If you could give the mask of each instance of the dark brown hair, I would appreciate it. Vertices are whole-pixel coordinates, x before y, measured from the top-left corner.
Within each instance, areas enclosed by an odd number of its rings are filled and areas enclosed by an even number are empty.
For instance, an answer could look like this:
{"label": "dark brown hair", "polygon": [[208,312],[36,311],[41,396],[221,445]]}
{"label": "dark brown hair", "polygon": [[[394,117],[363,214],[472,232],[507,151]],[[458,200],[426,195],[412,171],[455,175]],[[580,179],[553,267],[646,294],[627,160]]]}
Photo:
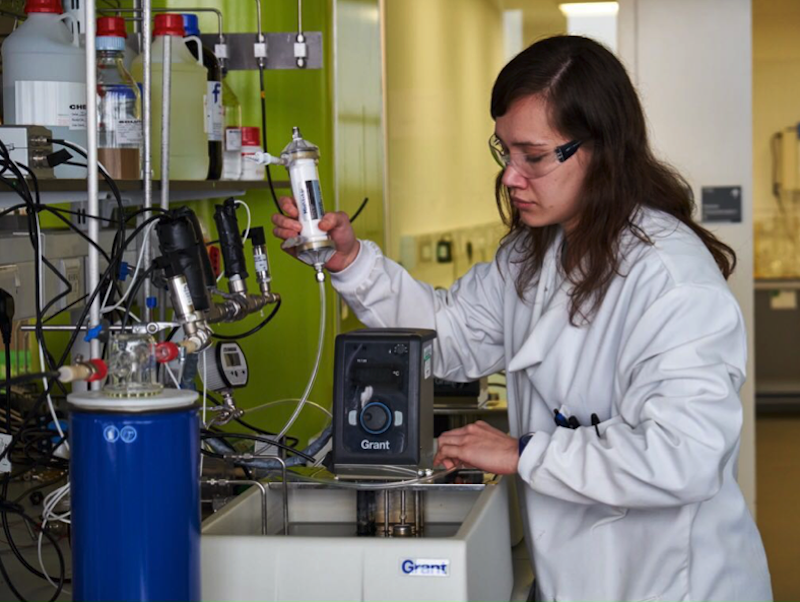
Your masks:
{"label": "dark brown hair", "polygon": [[[591,153],[580,200],[579,220],[562,253],[562,268],[572,284],[570,318],[574,325],[578,315],[585,324],[595,314],[614,276],[620,274],[620,239],[627,230],[647,244],[653,243],[633,222],[638,208],[646,206],[672,215],[691,229],[709,249],[726,280],[735,268],[736,258],[734,251],[693,220],[692,213],[695,206],[690,186],[674,169],[655,158],[648,143],[645,119],[637,94],[622,64],[612,53],[599,43],[580,36],[557,36],[539,41],[523,51],[504,67],[494,85],[491,102],[491,114],[494,119],[505,114],[516,100],[538,94],[547,103],[552,126],[568,140],[580,140]],[[512,244],[520,253],[520,269],[515,285],[521,299],[539,273],[548,247],[555,241],[559,225],[530,228],[522,222],[518,211],[510,201],[508,188],[502,185],[502,171],[496,181],[496,198],[501,217],[509,229],[501,244],[505,246]]]}

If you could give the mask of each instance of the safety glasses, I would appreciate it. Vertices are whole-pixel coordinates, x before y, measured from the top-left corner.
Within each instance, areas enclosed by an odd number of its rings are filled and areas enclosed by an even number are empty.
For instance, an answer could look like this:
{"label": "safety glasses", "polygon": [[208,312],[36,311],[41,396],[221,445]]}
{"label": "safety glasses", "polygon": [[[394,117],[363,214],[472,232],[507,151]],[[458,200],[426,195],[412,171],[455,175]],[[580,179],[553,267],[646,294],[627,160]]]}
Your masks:
{"label": "safety glasses", "polygon": [[489,140],[489,146],[493,157],[500,167],[504,169],[510,166],[527,179],[533,179],[540,178],[550,173],[576,153],[583,141],[574,140],[558,146],[549,148],[535,148],[529,152],[517,151],[509,152],[494,133]]}

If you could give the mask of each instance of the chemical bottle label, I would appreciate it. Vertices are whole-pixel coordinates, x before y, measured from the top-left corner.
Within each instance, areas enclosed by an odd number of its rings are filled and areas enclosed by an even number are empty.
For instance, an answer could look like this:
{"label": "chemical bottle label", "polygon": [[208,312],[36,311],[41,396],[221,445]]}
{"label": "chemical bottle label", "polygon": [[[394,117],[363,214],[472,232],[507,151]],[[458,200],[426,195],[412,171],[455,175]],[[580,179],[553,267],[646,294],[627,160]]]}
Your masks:
{"label": "chemical bottle label", "polygon": [[207,93],[204,99],[206,113],[205,126],[205,131],[209,141],[222,141],[224,128],[224,109],[222,101],[222,89],[221,82],[211,81],[207,81]]}
{"label": "chemical bottle label", "polygon": [[143,132],[141,120],[135,119],[119,120],[116,124],[116,139],[118,146],[133,147],[138,147],[142,145],[143,141]]}
{"label": "chemical bottle label", "polygon": [[227,128],[225,131],[225,151],[240,153],[242,148],[242,137],[241,128]]}
{"label": "chemical bottle label", "polygon": [[142,121],[136,118],[138,100],[134,89],[126,85],[112,84],[110,85],[98,86],[98,131],[102,145],[123,148],[137,148],[141,146],[143,139]]}
{"label": "chemical bottle label", "polygon": [[71,130],[86,130],[86,83],[44,81],[15,81],[15,93],[16,123],[41,125],[47,127],[67,127]]}

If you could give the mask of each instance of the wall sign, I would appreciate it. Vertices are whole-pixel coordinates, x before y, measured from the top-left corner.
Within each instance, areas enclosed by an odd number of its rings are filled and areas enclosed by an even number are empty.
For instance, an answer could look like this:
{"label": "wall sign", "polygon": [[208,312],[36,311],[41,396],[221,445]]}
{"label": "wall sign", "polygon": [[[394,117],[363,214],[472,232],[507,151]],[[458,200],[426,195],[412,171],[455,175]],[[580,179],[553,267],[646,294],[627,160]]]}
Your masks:
{"label": "wall sign", "polygon": [[702,223],[742,223],[742,190],[741,186],[725,186],[723,187],[702,187],[701,199],[702,203]]}

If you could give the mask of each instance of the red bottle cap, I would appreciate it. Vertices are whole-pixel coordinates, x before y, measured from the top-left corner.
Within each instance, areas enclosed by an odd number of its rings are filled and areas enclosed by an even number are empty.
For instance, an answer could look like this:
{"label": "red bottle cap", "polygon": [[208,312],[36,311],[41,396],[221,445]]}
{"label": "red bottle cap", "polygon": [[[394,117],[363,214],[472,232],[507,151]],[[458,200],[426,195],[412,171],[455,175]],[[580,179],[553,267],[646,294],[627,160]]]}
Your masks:
{"label": "red bottle cap", "polygon": [[185,35],[183,22],[183,18],[181,14],[162,13],[155,16],[154,36],[162,36],[169,35],[183,37]]}
{"label": "red bottle cap", "polygon": [[51,13],[60,14],[63,12],[61,2],[60,0],[27,0],[24,10],[25,14],[34,13]]}
{"label": "red bottle cap", "polygon": [[96,32],[96,37],[118,37],[127,38],[127,33],[125,27],[125,22],[123,17],[101,17],[97,19]]}
{"label": "red bottle cap", "polygon": [[257,127],[247,126],[241,127],[242,137],[242,146],[260,146],[260,129]]}

